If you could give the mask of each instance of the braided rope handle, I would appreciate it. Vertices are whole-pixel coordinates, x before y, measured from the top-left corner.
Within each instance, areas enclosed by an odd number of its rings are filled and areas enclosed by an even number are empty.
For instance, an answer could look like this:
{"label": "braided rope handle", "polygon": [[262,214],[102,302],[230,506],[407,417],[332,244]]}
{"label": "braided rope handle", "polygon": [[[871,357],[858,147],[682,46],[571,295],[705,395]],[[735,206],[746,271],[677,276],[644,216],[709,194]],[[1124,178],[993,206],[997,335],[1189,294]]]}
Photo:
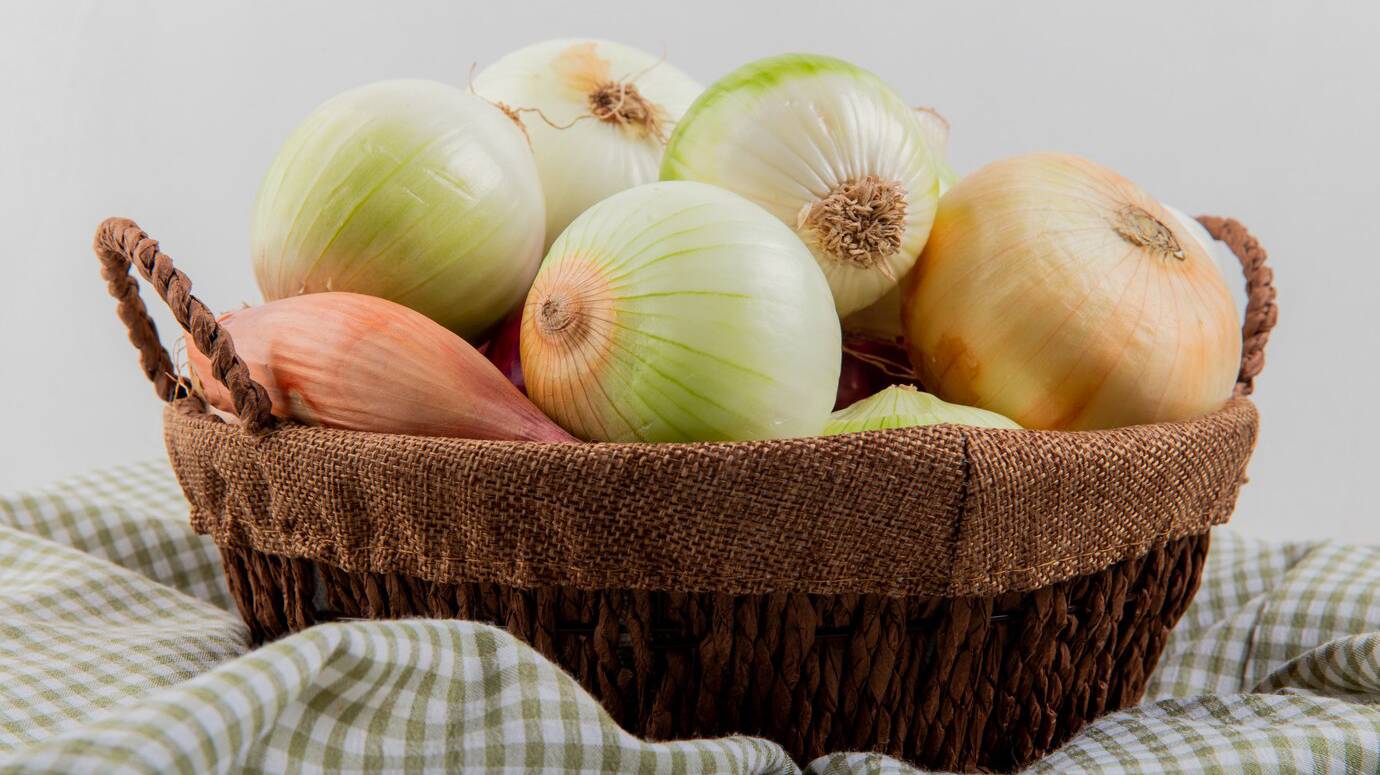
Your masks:
{"label": "braided rope handle", "polygon": [[139,350],[142,370],[154,385],[156,394],[167,403],[183,395],[192,395],[185,382],[177,378],[167,351],[160,342],[156,327],[139,295],[138,284],[129,271],[132,264],[167,304],[180,326],[191,335],[196,347],[209,357],[213,376],[228,388],[237,415],[246,429],[257,435],[273,429],[275,423],[268,394],[251,376],[248,368],[236,354],[231,338],[204,303],[191,294],[191,281],[173,265],[172,258],[160,251],[157,243],[130,219],[110,218],[103,221],[96,233],[93,248],[100,261],[109,292],[118,301],[117,314],[127,327],[130,341]]}
{"label": "braided rope handle", "polygon": [[1199,215],[1198,220],[1214,238],[1227,244],[1240,261],[1247,286],[1247,302],[1242,329],[1243,344],[1235,396],[1250,396],[1253,391],[1255,377],[1259,375],[1265,365],[1265,350],[1270,333],[1277,321],[1276,291],[1273,285],[1273,272],[1267,265],[1267,253],[1245,227],[1234,219]]}

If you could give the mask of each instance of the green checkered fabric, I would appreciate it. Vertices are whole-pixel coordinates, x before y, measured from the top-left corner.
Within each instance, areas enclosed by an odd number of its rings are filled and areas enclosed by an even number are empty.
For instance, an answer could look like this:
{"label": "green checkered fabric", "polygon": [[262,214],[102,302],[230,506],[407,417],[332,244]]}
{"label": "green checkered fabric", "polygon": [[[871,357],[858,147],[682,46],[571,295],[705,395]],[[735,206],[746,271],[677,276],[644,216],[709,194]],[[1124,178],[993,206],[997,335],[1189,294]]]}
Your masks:
{"label": "green checkered fabric", "polygon": [[220,566],[219,553],[213,543],[195,534],[188,528],[186,502],[167,462],[160,462],[114,467],[63,481],[50,488],[0,500],[0,524],[60,543],[98,557],[223,608],[233,606]]}
{"label": "green checkered fabric", "polygon": [[[643,742],[621,730],[567,674],[504,632],[484,625],[453,621],[356,622],[324,625],[253,651],[229,603],[214,546],[187,528],[182,497],[165,463],[117,468],[0,501],[0,773],[459,772],[797,773],[776,744],[746,737],[666,743]],[[1267,544],[1218,531],[1199,596],[1171,638],[1144,705],[1099,719],[1030,772],[1380,773],[1380,548],[1313,544]],[[902,762],[873,754],[843,752],[811,762],[805,771],[819,775],[917,772]]]}

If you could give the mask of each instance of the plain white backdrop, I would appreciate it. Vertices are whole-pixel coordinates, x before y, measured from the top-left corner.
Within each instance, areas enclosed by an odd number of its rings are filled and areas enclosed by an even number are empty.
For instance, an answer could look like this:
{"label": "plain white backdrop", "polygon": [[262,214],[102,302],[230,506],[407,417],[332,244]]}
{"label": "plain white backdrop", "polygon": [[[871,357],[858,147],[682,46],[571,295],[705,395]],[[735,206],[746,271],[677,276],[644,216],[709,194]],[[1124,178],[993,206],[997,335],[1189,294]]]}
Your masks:
{"label": "plain white backdrop", "polygon": [[[108,299],[89,245],[96,225],[107,215],[131,216],[161,241],[213,309],[258,301],[247,256],[249,210],[261,175],[287,133],[321,101],[349,87],[384,78],[422,77],[464,84],[470,63],[486,64],[511,49],[549,37],[602,36],[661,53],[706,84],[743,61],[785,51],[815,51],[847,58],[879,73],[915,104],[937,106],[952,122],[951,159],[961,174],[1001,156],[1042,149],[1076,152],[1108,164],[1182,210],[1239,217],[1270,250],[1280,292],[1281,318],[1256,395],[1263,417],[1261,438],[1233,524],[1245,532],[1272,538],[1330,537],[1380,542],[1380,511],[1375,504],[1380,423],[1375,308],[1380,301],[1380,103],[1378,99],[1380,3],[1236,2],[880,3],[706,1],[641,3],[256,3],[34,2],[9,5],[0,33],[0,369],[0,492],[28,487],[93,467],[162,455],[159,409]],[[176,328],[160,307],[160,327],[167,338]]]}

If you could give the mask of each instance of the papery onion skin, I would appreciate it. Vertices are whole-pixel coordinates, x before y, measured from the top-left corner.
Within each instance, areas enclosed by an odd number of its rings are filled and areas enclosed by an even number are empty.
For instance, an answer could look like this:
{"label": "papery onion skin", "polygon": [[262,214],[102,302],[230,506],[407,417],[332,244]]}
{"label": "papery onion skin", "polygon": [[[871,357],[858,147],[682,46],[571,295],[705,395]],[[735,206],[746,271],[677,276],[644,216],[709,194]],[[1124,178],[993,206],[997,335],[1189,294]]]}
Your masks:
{"label": "papery onion skin", "polygon": [[[499,440],[570,442],[575,440],[545,416],[467,342],[416,311],[378,298],[354,293],[328,292],[289,298],[228,313],[218,318],[255,381],[265,388],[271,400],[274,414],[314,425],[373,432]],[[213,378],[210,362],[186,336],[188,361],[195,383],[208,403],[223,411],[234,412],[228,389]]]}
{"label": "papery onion skin", "polygon": [[1019,429],[1019,425],[1005,416],[984,409],[945,402],[937,397],[908,386],[896,385],[887,388],[846,408],[833,413],[821,435],[834,435],[864,431],[944,424],[957,424],[977,427]]}
{"label": "papery onion skin", "polygon": [[497,108],[455,87],[428,81],[405,80],[374,83],[345,92],[321,105],[296,129],[275,158],[262,183],[254,208],[251,249],[256,278],[266,301],[321,291],[352,291],[385,298],[420,311],[465,338],[478,337],[521,301],[540,261],[544,237],[542,192],[531,152],[521,130]]}
{"label": "papery onion skin", "polygon": [[[911,268],[926,240],[940,190],[935,163],[916,112],[873,74],[841,60],[815,55],[787,54],[744,65],[710,86],[687,112],[669,141],[661,172],[664,180],[696,180],[724,187],[756,202],[794,230],[811,250],[829,282],[839,316],[846,316],[880,299]],[[843,227],[857,203],[865,203],[873,215],[855,231]],[[853,252],[841,250],[835,238],[853,241]]]}
{"label": "papery onion skin", "polygon": [[935,108],[920,107],[915,109],[922,133],[925,137],[934,160],[938,184],[939,197],[958,182],[958,175],[949,162],[948,144],[950,133],[950,124]]}
{"label": "papery onion skin", "polygon": [[964,179],[943,197],[927,247],[903,290],[903,319],[913,362],[924,386],[944,399],[997,411],[1028,428],[1095,429],[1193,418],[1218,409],[1230,397],[1240,363],[1241,333],[1228,292],[1212,259],[1163,207],[1131,182],[1105,167],[1071,155],[1049,153],[1022,156],[995,162]]}
{"label": "papery onion skin", "polygon": [[787,227],[744,198],[708,185],[686,182],[651,183],[618,194],[588,209],[552,244],[523,309],[521,356],[528,394],[546,413],[578,437],[589,440],[671,442],[765,439],[817,435],[832,407],[840,373],[840,333],[827,283],[807,250]]}
{"label": "papery onion skin", "polygon": [[[700,84],[662,58],[620,43],[594,39],[557,39],[534,44],[509,53],[483,70],[474,80],[474,91],[484,99],[494,100],[514,111],[529,135],[545,194],[547,248],[575,217],[595,203],[622,190],[657,180],[665,141],[685,110],[704,89]],[[621,100],[639,99],[637,106],[593,114],[590,101],[599,99],[601,89]],[[613,83],[630,85],[630,93],[618,93],[608,87]],[[604,107],[619,107],[615,100]]]}
{"label": "papery onion skin", "polygon": [[1242,316],[1248,303],[1245,284],[1242,275],[1240,262],[1229,246],[1213,237],[1199,221],[1173,206],[1162,203],[1166,210],[1177,218],[1182,226],[1196,239],[1213,258],[1222,275],[1229,290],[1238,318]]}

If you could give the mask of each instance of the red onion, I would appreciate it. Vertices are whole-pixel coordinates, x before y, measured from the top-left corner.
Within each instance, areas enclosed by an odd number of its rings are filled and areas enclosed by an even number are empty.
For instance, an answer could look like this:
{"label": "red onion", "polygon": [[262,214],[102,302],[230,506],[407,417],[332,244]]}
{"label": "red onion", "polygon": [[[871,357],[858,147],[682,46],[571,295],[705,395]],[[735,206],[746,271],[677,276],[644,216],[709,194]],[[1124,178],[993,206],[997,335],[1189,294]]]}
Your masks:
{"label": "red onion", "polygon": [[893,340],[886,340],[862,334],[845,332],[844,336],[842,366],[834,411],[838,411],[893,385],[906,385],[919,387],[919,382],[912,370],[907,351],[903,343]]}
{"label": "red onion", "polygon": [[481,350],[485,355],[511,383],[526,395],[525,381],[520,360],[520,335],[523,310],[520,306],[504,320],[494,335]]}

